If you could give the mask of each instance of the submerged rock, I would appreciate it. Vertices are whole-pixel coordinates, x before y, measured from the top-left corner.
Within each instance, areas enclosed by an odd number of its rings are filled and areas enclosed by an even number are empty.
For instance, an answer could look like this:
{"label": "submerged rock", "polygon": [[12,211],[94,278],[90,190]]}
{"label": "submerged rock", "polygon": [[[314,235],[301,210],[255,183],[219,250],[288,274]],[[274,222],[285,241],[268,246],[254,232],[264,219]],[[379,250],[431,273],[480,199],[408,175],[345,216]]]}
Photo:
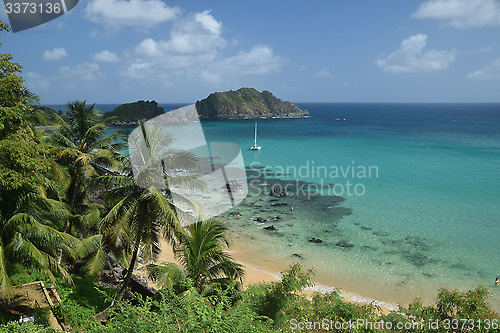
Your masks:
{"label": "submerged rock", "polygon": [[317,238],[311,237],[308,241],[312,243],[320,243],[324,242],[322,240]]}
{"label": "submerged rock", "polygon": [[354,245],[345,241],[341,241],[335,244],[338,246],[344,248],[350,248],[354,247]]}
{"label": "submerged rock", "polygon": [[274,197],[279,198],[286,197],[288,194],[285,189],[275,188],[273,188],[269,193],[269,195]]}
{"label": "submerged rock", "polygon": [[272,224],[271,226],[265,227],[262,229],[269,231],[275,231],[277,230]]}
{"label": "submerged rock", "polygon": [[405,242],[413,246],[417,249],[424,251],[428,251],[429,250],[433,247],[437,246],[440,244],[438,242],[433,240],[415,236],[406,236],[405,238]]}
{"label": "submerged rock", "polygon": [[373,251],[377,251],[377,249],[371,246],[365,245],[361,247],[362,250]]}
{"label": "submerged rock", "polygon": [[418,267],[421,267],[431,263],[435,263],[435,260],[421,253],[409,253],[411,254],[407,254],[406,259],[412,263],[414,265]]}

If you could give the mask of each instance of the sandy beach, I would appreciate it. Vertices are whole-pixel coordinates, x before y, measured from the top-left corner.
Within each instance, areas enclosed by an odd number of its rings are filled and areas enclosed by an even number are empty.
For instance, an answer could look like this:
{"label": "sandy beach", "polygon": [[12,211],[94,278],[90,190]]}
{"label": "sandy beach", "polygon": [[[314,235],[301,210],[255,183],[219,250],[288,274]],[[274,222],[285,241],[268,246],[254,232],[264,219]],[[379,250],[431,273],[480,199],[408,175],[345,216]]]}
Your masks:
{"label": "sandy beach", "polygon": [[[269,256],[261,257],[255,261],[255,249],[249,251],[252,247],[237,245],[233,244],[229,250],[235,260],[245,266],[245,275],[243,281],[244,285],[266,282],[280,281],[280,272],[288,267],[294,260],[277,260]],[[341,296],[347,301],[368,304],[372,303],[378,305],[385,314],[398,308],[397,304],[383,301],[360,295],[354,292],[341,290]],[[177,262],[174,257],[170,244],[166,241],[161,241],[161,252],[158,257],[158,262]],[[313,276],[314,286],[303,291],[309,298],[315,291],[322,292],[328,292],[338,288],[317,283]]]}

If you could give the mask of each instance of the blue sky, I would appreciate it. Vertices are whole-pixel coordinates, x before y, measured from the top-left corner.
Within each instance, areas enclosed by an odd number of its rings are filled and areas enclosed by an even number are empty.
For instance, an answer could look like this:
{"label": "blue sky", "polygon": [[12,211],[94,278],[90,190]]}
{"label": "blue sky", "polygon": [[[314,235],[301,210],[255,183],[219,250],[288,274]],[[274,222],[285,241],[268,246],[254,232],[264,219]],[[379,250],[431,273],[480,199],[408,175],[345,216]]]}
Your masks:
{"label": "blue sky", "polygon": [[[41,97],[42,104],[61,104],[77,99],[100,103],[119,103],[154,99],[162,103],[191,102],[204,98],[214,91],[236,90],[243,86],[272,91],[277,97],[296,102],[500,102],[500,0],[443,0],[409,1],[400,0],[260,1],[80,0],[79,4],[70,12],[44,25],[17,33],[3,33],[1,53],[11,53],[24,68],[23,73],[27,86]],[[6,13],[3,9],[0,18],[8,23]]]}

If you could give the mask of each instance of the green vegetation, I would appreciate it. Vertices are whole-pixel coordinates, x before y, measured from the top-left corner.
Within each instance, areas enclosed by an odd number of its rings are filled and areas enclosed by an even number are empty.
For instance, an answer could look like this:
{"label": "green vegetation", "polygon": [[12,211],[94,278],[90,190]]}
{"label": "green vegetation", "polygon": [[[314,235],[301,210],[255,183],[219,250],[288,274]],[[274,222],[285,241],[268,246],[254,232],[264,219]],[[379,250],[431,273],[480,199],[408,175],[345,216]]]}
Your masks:
{"label": "green vegetation", "polygon": [[[22,68],[7,53],[0,56],[0,332],[53,332],[58,330],[48,327],[53,315],[72,332],[294,332],[298,329],[315,332],[342,330],[329,325],[344,325],[346,332],[393,332],[388,326],[402,323],[409,328],[397,331],[415,332],[497,332],[500,319],[487,304],[488,290],[482,286],[466,292],[441,289],[436,305],[424,306],[418,299],[406,308],[384,315],[376,305],[348,303],[336,291],[326,294],[315,293],[310,300],[301,291],[311,284],[312,271],[305,271],[297,264],[282,272],[282,281],[247,286],[246,290],[241,289],[242,266],[234,261],[226,251],[230,238],[222,221],[212,219],[182,227],[185,215],[174,206],[169,186],[184,186],[188,179],[190,186],[204,187],[204,183],[182,173],[169,174],[169,170],[196,168],[198,162],[190,153],[169,148],[173,138],[163,135],[160,129],[140,127],[147,148],[151,150],[164,149],[165,157],[162,161],[152,158],[139,167],[134,178],[130,160],[116,151],[122,145],[115,143],[120,134],[105,137],[106,124],[93,107],[84,101],[75,101],[67,104],[67,116],[52,115],[56,125],[41,132],[34,127],[40,120],[35,107],[36,96],[25,88],[20,74]],[[153,298],[127,292],[139,258],[149,264],[149,273],[163,287]],[[169,241],[180,264],[167,263],[155,264],[161,236]],[[54,299],[54,308],[15,303],[21,299],[30,304],[37,294]],[[46,292],[56,290],[58,295],[48,296],[42,291],[20,292],[17,286],[42,280],[47,290],[39,283],[33,283]],[[231,97],[231,104],[246,105],[254,101],[254,96],[243,91]],[[20,313],[35,313],[35,323],[17,324]],[[348,323],[364,320],[365,325],[353,328]],[[113,273],[126,267],[123,278]],[[164,182],[165,190],[156,188],[157,181]],[[439,330],[432,327],[434,320],[440,320]],[[0,22],[0,31],[9,30],[8,26]],[[381,330],[375,325],[382,322],[387,323]],[[261,95],[264,100],[270,98],[265,91]],[[189,206],[189,201],[175,197]],[[164,168],[158,172],[158,164]]]}
{"label": "green vegetation", "polygon": [[121,105],[117,107],[112,111],[104,114],[104,118],[109,122],[116,124],[120,124],[120,122],[130,122],[137,125],[137,121],[142,120],[147,120],[155,117],[165,113],[164,109],[160,107],[156,101],[141,101],[143,100],[132,103],[126,103]]}
{"label": "green vegetation", "polygon": [[205,294],[214,293],[216,289],[225,289],[236,280],[241,281],[244,273],[241,265],[234,262],[231,256],[225,251],[224,246],[229,246],[229,242],[226,228],[221,221],[214,219],[192,224],[186,229],[178,229],[174,231],[175,241],[173,247],[175,258],[180,262],[181,266],[172,263],[150,264],[149,269],[151,278],[165,288],[171,287],[179,293],[186,291],[183,287],[187,285],[187,280],[191,280],[197,292]]}
{"label": "green vegetation", "polygon": [[300,109],[293,103],[276,98],[273,94],[268,91],[260,92],[252,88],[242,88],[236,91],[217,92],[209,95],[207,98],[197,102],[196,105],[200,119],[236,119],[259,118],[295,118],[308,116],[308,111]]}

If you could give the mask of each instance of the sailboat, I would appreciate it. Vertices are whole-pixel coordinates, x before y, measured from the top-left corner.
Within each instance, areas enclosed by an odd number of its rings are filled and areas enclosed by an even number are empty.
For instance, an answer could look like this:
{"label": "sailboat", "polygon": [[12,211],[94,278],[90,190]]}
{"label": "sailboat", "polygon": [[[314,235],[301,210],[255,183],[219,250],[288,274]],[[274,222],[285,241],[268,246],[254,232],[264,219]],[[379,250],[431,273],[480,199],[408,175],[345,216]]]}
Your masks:
{"label": "sailboat", "polygon": [[258,145],[256,141],[257,139],[257,122],[255,122],[255,134],[254,145],[249,149],[254,150],[260,150],[262,147]]}

